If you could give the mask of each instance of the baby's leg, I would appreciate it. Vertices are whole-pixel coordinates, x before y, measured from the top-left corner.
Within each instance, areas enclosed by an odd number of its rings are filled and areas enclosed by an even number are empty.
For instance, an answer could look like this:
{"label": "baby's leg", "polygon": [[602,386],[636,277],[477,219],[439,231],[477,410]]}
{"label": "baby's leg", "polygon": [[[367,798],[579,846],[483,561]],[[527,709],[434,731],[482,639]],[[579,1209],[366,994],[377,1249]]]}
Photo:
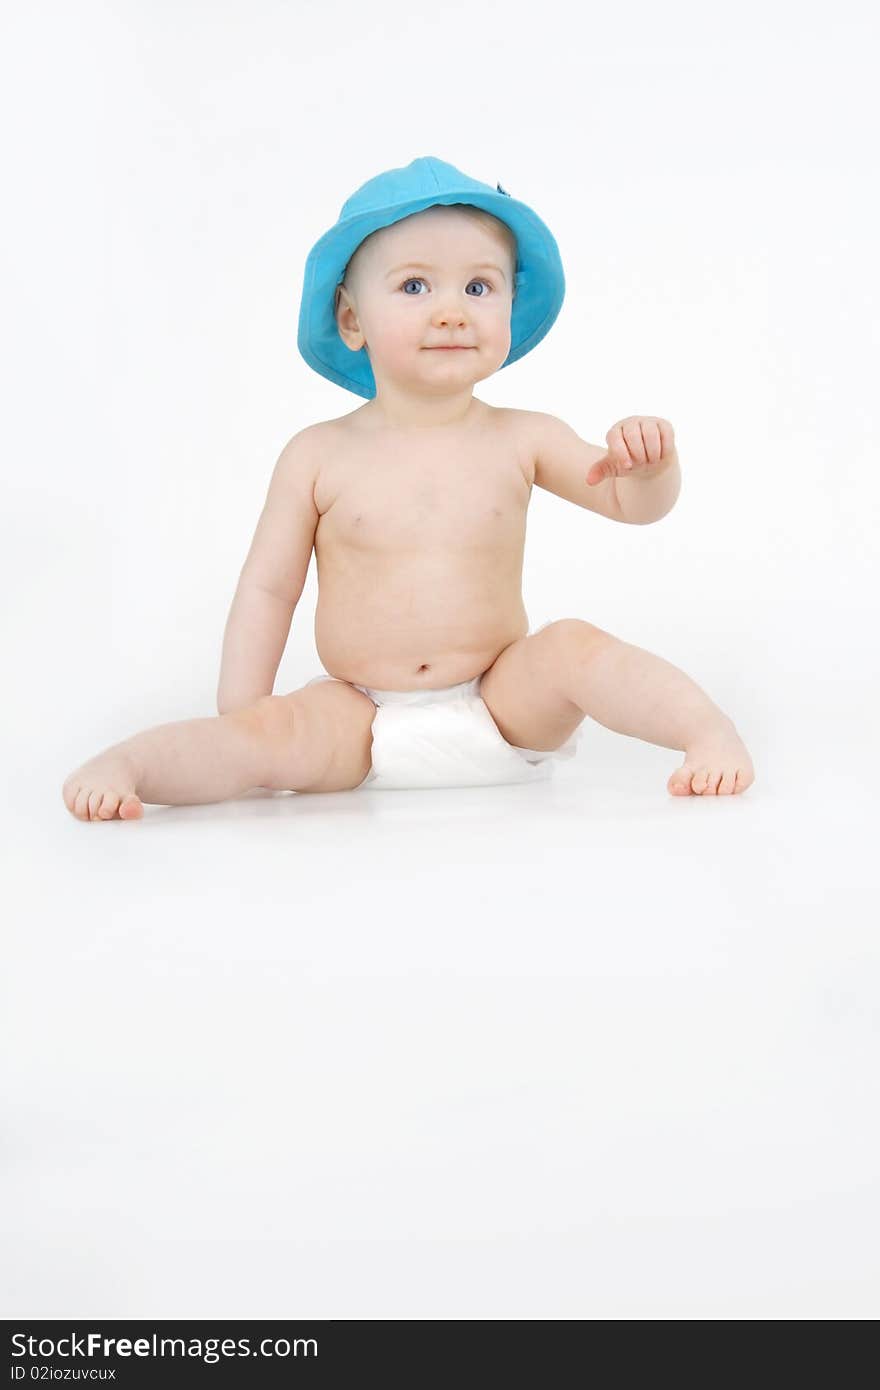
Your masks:
{"label": "baby's leg", "polygon": [[68,809],[81,820],[142,818],[143,803],[175,805],[223,801],[258,786],[276,790],[340,790],[359,785],[370,769],[370,729],[375,710],[369,698],[343,682],[328,682],[285,696],[270,696],[234,713],[167,724],[148,729],[104,751],[68,776],[61,791]]}
{"label": "baby's leg", "polygon": [[194,804],[224,800],[259,785],[267,766],[267,739],[258,705],[231,714],[183,721],[153,727],[109,748],[82,765],[66,779],[61,793],[68,809],[80,819],[142,818],[143,802],[161,804]]}
{"label": "baby's leg", "polygon": [[668,779],[667,788],[673,795],[742,793],[754,780],[754,769],[747,750],[732,721],[688,675],[663,658],[614,637],[586,622],[569,632],[572,658],[567,664],[568,692],[585,714],[614,731],[687,753],[683,765]]}
{"label": "baby's leg", "polygon": [[586,714],[613,731],[686,752],[685,763],[668,779],[667,788],[673,795],[740,793],[755,780],[751,759],[731,720],[689,676],[659,656],[620,640],[594,625],[574,618],[557,621],[506,648],[482,679],[481,694],[505,739],[517,745],[541,750],[559,746]]}

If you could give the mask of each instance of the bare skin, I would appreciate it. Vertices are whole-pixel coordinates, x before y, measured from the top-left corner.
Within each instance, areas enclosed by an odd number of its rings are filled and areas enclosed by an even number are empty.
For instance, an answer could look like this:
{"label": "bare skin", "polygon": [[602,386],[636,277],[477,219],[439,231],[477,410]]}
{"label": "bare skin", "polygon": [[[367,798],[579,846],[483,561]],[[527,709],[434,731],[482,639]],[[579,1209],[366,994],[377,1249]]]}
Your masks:
{"label": "bare skin", "polygon": [[[483,675],[480,692],[505,739],[522,747],[554,748],[566,740],[586,714],[616,731],[685,751],[685,760],[666,783],[671,795],[725,795],[743,792],[755,779],[751,758],[731,721],[681,670],[576,618],[560,621],[531,636],[521,590],[527,508],[534,479],[533,437],[528,412],[494,408],[474,399],[474,410],[461,428],[411,433],[386,428],[367,405],[324,426],[314,494],[320,517],[314,540],[320,586],[314,633],[322,664],[337,680],[271,699],[271,704],[295,703],[303,720],[336,690],[337,716],[361,723],[348,763],[290,789],[329,790],[359,784],[369,767],[369,727],[374,706],[354,685],[393,690],[438,689]],[[222,799],[256,785],[275,786],[271,773],[260,778],[259,748],[278,759],[284,724],[263,702],[261,722],[257,707],[211,719],[187,721],[143,733],[85,763],[64,782],[64,802],[79,819],[139,819],[145,799],[174,805]],[[168,763],[164,776],[145,777],[144,756]],[[181,770],[183,753],[194,763],[188,777]],[[172,761],[180,786],[168,786]],[[343,690],[362,705],[343,704]]]}
{"label": "bare skin", "polygon": [[326,670],[338,678],[379,690],[438,689],[468,680],[486,670],[505,647],[529,631],[521,588],[527,509],[533,478],[527,436],[517,425],[517,413],[481,406],[464,427],[410,433],[378,424],[367,405],[328,425],[328,442],[313,493],[320,516],[315,538],[319,591],[315,620],[315,644]]}
{"label": "bare skin", "polygon": [[[212,718],[188,720],[146,730],[94,757],[67,777],[61,792],[69,811],[82,820],[140,819],[144,803],[187,804],[224,800],[254,787],[330,792],[359,786],[370,769],[374,702],[355,686],[384,690],[440,689],[481,676],[480,693],[503,738],[516,746],[539,750],[559,748],[587,716],[618,732],[686,753],[666,784],[672,796],[740,794],[755,780],[751,759],[733,723],[683,671],[581,619],[562,619],[530,635],[521,589],[527,510],[533,484],[624,522],[620,498],[604,486],[591,495],[582,477],[604,450],[552,433],[535,412],[493,408],[473,396],[473,386],[501,368],[510,350],[513,268],[506,239],[452,207],[431,207],[376,232],[359,246],[337,295],[337,326],[347,348],[368,348],[377,394],[359,409],[313,428],[305,445],[299,444],[242,572],[260,581],[248,589],[230,647],[234,687],[271,689],[266,652],[282,646],[314,545],[320,585],[314,632],[319,655],[331,679],[279,696],[267,694]],[[638,489],[640,520],[650,519],[658,495]],[[244,679],[257,663],[262,674]]]}

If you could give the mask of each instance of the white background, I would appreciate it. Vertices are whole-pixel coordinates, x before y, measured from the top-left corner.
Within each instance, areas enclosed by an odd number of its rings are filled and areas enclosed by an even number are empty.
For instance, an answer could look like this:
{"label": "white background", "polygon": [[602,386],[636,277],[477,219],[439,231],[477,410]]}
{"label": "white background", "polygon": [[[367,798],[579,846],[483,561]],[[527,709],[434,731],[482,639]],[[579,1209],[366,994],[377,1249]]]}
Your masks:
{"label": "white background", "polygon": [[[877,528],[876,20],[864,5],[698,4],[378,4],[85,0],[8,8],[1,37],[4,164],[4,827],[3,1311],[5,1317],[874,1318],[879,1313],[876,886]],[[733,717],[755,760],[756,784],[742,797],[672,799],[664,783],[682,755],[589,725],[577,759],[545,786],[307,796],[255,792],[218,806],[147,808],[143,822],[79,823],[62,804],[61,782],[84,758],[146,726],[213,713],[224,624],[276,458],[293,432],[362,403],[314,373],[296,351],[304,259],[362,181],[430,153],[530,204],[555,232],[568,279],[562,314],[539,348],[476,389],[486,401],[557,413],[594,444],[625,414],[660,414],[674,423],[685,481],[675,510],[652,527],[619,526],[534,490],[523,583],[530,622],[581,616],[680,665]],[[317,673],[312,567],[274,688],[290,691]]]}

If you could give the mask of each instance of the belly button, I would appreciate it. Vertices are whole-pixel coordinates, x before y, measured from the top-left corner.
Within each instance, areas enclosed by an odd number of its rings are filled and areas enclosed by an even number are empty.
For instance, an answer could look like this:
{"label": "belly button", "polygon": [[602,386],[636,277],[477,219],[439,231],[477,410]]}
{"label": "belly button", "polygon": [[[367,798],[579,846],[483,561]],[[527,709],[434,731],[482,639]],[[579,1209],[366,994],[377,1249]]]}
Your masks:
{"label": "belly button", "polygon": [[419,673],[426,671],[430,669],[429,665],[423,664],[419,668]]}

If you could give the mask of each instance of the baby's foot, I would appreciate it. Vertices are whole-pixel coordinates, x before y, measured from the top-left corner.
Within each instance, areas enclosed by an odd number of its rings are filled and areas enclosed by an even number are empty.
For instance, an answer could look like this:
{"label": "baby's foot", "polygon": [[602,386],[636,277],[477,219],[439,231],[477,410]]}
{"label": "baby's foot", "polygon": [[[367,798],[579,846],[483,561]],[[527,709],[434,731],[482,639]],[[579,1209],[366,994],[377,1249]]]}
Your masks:
{"label": "baby's foot", "polygon": [[754,780],[754,769],[747,750],[731,721],[723,716],[716,724],[704,727],[688,746],[684,763],[668,780],[667,787],[672,795],[723,795],[743,792]]}
{"label": "baby's foot", "polygon": [[80,820],[138,819],[144,817],[143,805],[135,790],[136,771],[133,764],[126,755],[115,750],[110,750],[88,761],[69,776],[63,784],[62,795],[69,810]]}

